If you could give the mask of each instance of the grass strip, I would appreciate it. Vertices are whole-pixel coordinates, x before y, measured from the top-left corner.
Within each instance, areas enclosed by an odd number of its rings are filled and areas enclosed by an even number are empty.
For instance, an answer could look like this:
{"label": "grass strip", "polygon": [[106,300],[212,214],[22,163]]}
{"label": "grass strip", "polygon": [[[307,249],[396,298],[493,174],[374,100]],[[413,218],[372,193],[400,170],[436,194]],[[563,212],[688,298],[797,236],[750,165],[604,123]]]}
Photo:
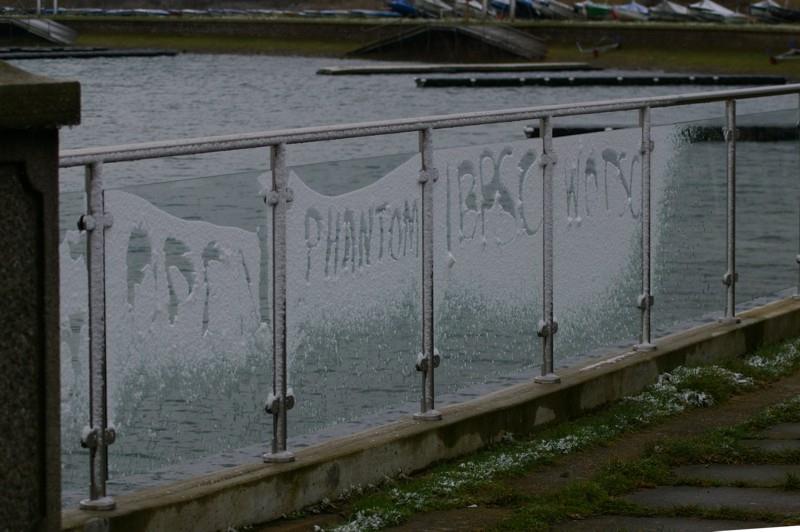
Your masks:
{"label": "grass strip", "polygon": [[[440,464],[422,475],[401,482],[387,481],[387,485],[354,498],[349,522],[334,529],[341,532],[377,530],[402,523],[414,513],[467,506],[475,503],[507,504],[520,496],[502,488],[502,479],[523,473],[535,466],[548,463],[558,457],[610,441],[624,434],[641,429],[692,408],[707,407],[726,400],[732,395],[765,384],[800,368],[799,340],[765,348],[744,359],[732,358],[720,366],[696,367],[680,367],[659,377],[657,382],[638,395],[623,399],[592,414],[542,430],[533,438],[518,441],[510,434],[505,441],[462,460]],[[621,505],[612,499],[618,490],[631,490],[645,482],[663,482],[667,479],[664,464],[644,463],[635,465],[647,474],[621,470],[600,483],[582,483],[570,488],[569,492],[542,498],[525,506],[519,526],[531,530],[571,515],[589,515],[604,511],[610,505]],[[702,452],[715,457],[727,454],[737,440],[723,431],[716,431],[709,442],[700,442],[695,456]],[[765,423],[772,425],[779,414],[769,411],[746,426],[751,431]],[[365,491],[358,486],[349,495],[357,495]],[[505,524],[514,529],[516,521],[510,521]],[[673,447],[675,455],[686,451]],[[747,430],[742,427],[727,430]],[[610,491],[611,485],[620,486]]]}

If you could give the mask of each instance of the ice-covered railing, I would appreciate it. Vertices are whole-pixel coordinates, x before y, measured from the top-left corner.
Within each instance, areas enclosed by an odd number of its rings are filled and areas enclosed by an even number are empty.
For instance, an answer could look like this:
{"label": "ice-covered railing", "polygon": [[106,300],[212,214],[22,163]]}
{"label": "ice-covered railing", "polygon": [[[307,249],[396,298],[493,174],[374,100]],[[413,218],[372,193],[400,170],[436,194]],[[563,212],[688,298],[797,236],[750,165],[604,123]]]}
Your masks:
{"label": "ice-covered railing", "polygon": [[[108,421],[107,336],[106,282],[114,273],[106,269],[106,259],[116,265],[122,258],[109,255],[105,233],[112,225],[130,236],[139,228],[127,218],[115,223],[113,203],[121,198],[108,196],[103,183],[103,164],[253,148],[270,148],[272,176],[264,198],[269,208],[271,289],[273,380],[265,408],[274,417],[271,451],[263,456],[266,462],[283,462],[295,459],[287,447],[287,414],[295,400],[287,381],[287,214],[294,199],[287,160],[289,145],[409,132],[419,133],[419,171],[417,175],[421,216],[419,228],[414,221],[409,227],[421,252],[409,256],[418,257],[421,276],[421,345],[416,367],[422,374],[421,407],[415,418],[432,422],[442,418],[435,408],[434,372],[441,360],[435,347],[434,298],[434,191],[440,176],[435,164],[434,149],[435,130],[538,119],[540,123],[540,155],[536,159],[542,178],[541,249],[542,265],[542,306],[539,324],[530,324],[542,339],[543,355],[541,376],[535,380],[542,383],[559,383],[553,364],[553,340],[558,328],[554,318],[554,203],[553,194],[554,172],[560,156],[568,158],[575,154],[556,154],[553,141],[553,121],[559,117],[623,111],[638,111],[641,136],[638,155],[631,160],[631,173],[636,160],[641,174],[640,210],[633,217],[641,222],[641,290],[636,301],[642,318],[638,350],[655,349],[651,336],[651,312],[654,302],[651,290],[652,151],[651,108],[724,101],[726,112],[724,138],[727,148],[727,267],[722,279],[726,287],[725,320],[735,321],[735,290],[737,279],[735,259],[736,123],[736,100],[800,93],[800,85],[781,86],[503,110],[277,131],[65,151],[60,156],[60,167],[86,167],[86,211],[78,227],[88,235],[87,252],[89,308],[89,426],[83,431],[82,444],[90,449],[90,497],[80,503],[82,508],[94,510],[113,509],[115,500],[107,494],[108,448],[116,436]],[[188,295],[191,289],[175,264],[150,271],[138,290],[146,290],[158,276],[169,278],[171,292],[182,294],[184,303],[169,320],[191,315],[210,327],[211,298],[217,297],[225,309],[258,304],[255,270],[259,267],[258,258],[246,250],[259,246],[253,234],[232,229],[226,233],[229,243],[222,249],[203,235],[202,225],[185,226],[185,238],[204,252],[192,269],[203,277],[192,286],[206,286],[205,303]],[[225,284],[226,273],[204,259],[207,254],[234,266],[248,282]],[[147,217],[151,235],[163,249],[171,235],[155,226],[166,221],[155,211]],[[244,311],[239,318],[240,327],[258,327]],[[148,208],[145,203],[117,207],[119,213]],[[211,294],[211,278],[232,289]],[[629,204],[633,196],[633,183],[623,183]],[[156,332],[165,342],[170,341],[168,327]],[[135,314],[113,318],[136,320]],[[116,340],[135,344],[135,337]],[[498,187],[494,203],[502,203]],[[572,292],[585,290],[580,286],[572,286]],[[521,205],[503,207],[521,211]],[[218,335],[224,343],[226,330]],[[355,254],[349,260],[355,268]],[[112,312],[126,307],[115,305]]]}

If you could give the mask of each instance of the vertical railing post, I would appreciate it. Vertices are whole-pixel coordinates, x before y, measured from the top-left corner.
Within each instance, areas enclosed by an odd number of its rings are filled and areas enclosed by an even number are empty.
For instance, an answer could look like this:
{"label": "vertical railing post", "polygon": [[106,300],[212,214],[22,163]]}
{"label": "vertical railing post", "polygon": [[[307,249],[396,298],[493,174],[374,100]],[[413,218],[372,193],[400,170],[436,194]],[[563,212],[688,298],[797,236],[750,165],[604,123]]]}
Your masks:
{"label": "vertical railing post", "polygon": [[510,23],[515,21],[516,11],[516,0],[510,0],[509,13],[509,19]]}
{"label": "vertical railing post", "polygon": [[639,118],[641,129],[641,147],[640,145],[642,180],[641,205],[640,213],[641,219],[641,292],[637,301],[637,305],[641,312],[641,332],[640,341],[634,348],[639,351],[651,351],[657,348],[651,338],[651,310],[654,303],[651,282],[651,259],[652,251],[651,238],[652,212],[651,157],[654,146],[651,137],[651,115],[649,106],[639,110]]}
{"label": "vertical railing post", "polygon": [[542,319],[539,323],[537,334],[542,338],[543,354],[542,375],[535,378],[535,382],[551,384],[560,382],[560,378],[554,373],[554,336],[558,329],[558,325],[554,318],[554,271],[553,262],[554,258],[553,237],[554,214],[553,209],[553,180],[554,166],[557,161],[553,146],[552,116],[540,119],[540,132],[542,139],[542,153],[540,162],[543,172],[543,221],[542,225],[543,275]]}
{"label": "vertical railing post", "polygon": [[[794,299],[800,299],[800,188],[798,188],[798,252],[795,258],[795,260],[798,266],[797,284]],[[798,139],[800,142],[800,93],[796,96],[798,97],[797,118],[796,129],[798,133]],[[797,171],[800,171],[799,167]]]}
{"label": "vertical railing post", "polygon": [[434,259],[433,249],[434,229],[433,197],[434,185],[438,176],[434,165],[433,130],[429,128],[419,131],[419,146],[421,158],[421,167],[419,177],[422,207],[422,251],[421,255],[422,293],[422,352],[418,355],[416,367],[422,374],[422,392],[421,411],[413,415],[415,419],[430,421],[440,420],[442,416],[435,408],[435,396],[434,373],[440,362],[440,358],[434,347]]}
{"label": "vertical railing post", "polygon": [[737,135],[736,120],[736,101],[732,99],[725,101],[726,123],[724,131],[724,137],[726,144],[727,157],[726,164],[727,183],[726,190],[727,201],[726,216],[727,225],[726,234],[726,250],[727,268],[722,280],[726,288],[726,295],[725,314],[721,322],[726,323],[736,323],[740,321],[735,315],[735,288],[738,281],[738,273],[736,269],[735,255],[736,245],[736,139]]}
{"label": "vertical railing post", "polygon": [[115,500],[106,494],[106,484],[108,477],[108,445],[114,442],[116,436],[113,428],[108,427],[107,402],[106,334],[105,307],[105,231],[112,223],[111,215],[105,213],[104,200],[103,166],[100,161],[86,166],[85,175],[87,214],[79,218],[78,227],[87,234],[88,290],[89,304],[89,357],[90,415],[89,426],[85,429],[81,439],[81,445],[90,450],[90,498],[80,501],[80,508],[86,510],[111,510],[115,508]]}
{"label": "vertical railing post", "polygon": [[272,317],[273,341],[273,366],[272,391],[268,397],[265,411],[273,416],[273,436],[271,452],[263,455],[263,460],[268,463],[282,463],[294,461],[294,454],[287,449],[287,413],[294,405],[294,395],[287,382],[287,217],[288,207],[294,196],[288,186],[289,174],[287,163],[286,144],[279,144],[271,148],[272,181],[270,190],[265,197],[271,211],[272,245]]}

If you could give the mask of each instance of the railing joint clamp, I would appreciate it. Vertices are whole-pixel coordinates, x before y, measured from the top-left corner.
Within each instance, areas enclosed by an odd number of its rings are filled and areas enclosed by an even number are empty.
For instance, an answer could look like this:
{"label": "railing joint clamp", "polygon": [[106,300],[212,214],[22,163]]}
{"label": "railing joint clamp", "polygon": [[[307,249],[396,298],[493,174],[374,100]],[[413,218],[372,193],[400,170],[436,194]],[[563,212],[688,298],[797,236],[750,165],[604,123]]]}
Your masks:
{"label": "railing joint clamp", "polygon": [[[417,356],[417,360],[415,365],[415,369],[420,372],[426,372],[428,367],[428,358],[425,354],[420,352]],[[434,348],[433,357],[433,365],[434,369],[439,367],[441,360],[440,354],[438,349]]]}
{"label": "railing joint clamp", "polygon": [[637,308],[644,310],[648,309],[653,307],[654,303],[654,296],[650,294],[640,294],[637,299]]}
{"label": "railing joint clamp", "polygon": [[102,430],[103,437],[102,442],[100,437],[101,431],[100,426],[91,428],[87,426],[85,427],[80,441],[81,447],[86,448],[93,449],[103,445],[107,446],[113,444],[116,439],[116,433],[114,427],[107,427]]}
{"label": "railing joint clamp", "polygon": [[[280,396],[270,392],[265,405],[265,412],[274,415],[278,414],[281,408],[281,400]],[[295,397],[292,388],[288,388],[286,395],[286,411],[291,410],[295,404]]]}
{"label": "railing joint clamp", "polygon": [[430,169],[426,169],[420,170],[418,181],[419,183],[423,184],[428,182],[428,180],[432,180],[435,183],[438,179],[439,176],[438,171],[435,167]]}
{"label": "railing joint clamp", "polygon": [[274,207],[278,205],[282,199],[287,203],[291,203],[294,199],[294,194],[292,189],[287,187],[283,193],[277,190],[271,190],[266,193],[265,198],[265,202],[269,205]]}
{"label": "railing joint clamp", "polygon": [[739,281],[739,276],[738,272],[730,273],[732,272],[726,272],[723,276],[722,283],[726,286],[730,286],[735,283]]}
{"label": "railing joint clamp", "polygon": [[727,142],[731,140],[738,140],[740,137],[740,130],[737,128],[732,128],[724,127],[722,130],[724,140]]}
{"label": "railing joint clamp", "polygon": [[557,156],[554,154],[546,153],[541,155],[539,165],[542,167],[546,167],[551,165],[555,165],[557,162]]}
{"label": "railing joint clamp", "polygon": [[107,213],[99,216],[95,216],[87,214],[80,216],[77,225],[79,230],[82,231],[90,232],[97,228],[98,224],[100,224],[104,227],[111,227],[113,224],[113,217],[111,213]]}
{"label": "railing joint clamp", "polygon": [[640,147],[640,153],[641,155],[645,155],[654,151],[655,147],[655,143],[652,139],[647,142],[643,143]]}
{"label": "railing joint clamp", "polygon": [[547,337],[552,336],[557,333],[558,329],[558,323],[554,320],[549,323],[544,320],[540,320],[538,323],[537,332],[537,336],[542,337]]}

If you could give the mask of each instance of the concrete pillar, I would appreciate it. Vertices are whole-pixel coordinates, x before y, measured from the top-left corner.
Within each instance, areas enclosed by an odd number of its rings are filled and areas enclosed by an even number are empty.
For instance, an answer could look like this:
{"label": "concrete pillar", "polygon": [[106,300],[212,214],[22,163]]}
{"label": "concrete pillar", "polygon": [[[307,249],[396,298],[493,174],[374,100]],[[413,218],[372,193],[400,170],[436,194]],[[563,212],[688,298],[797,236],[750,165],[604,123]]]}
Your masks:
{"label": "concrete pillar", "polygon": [[60,402],[59,369],[58,178],[58,130],[60,126],[78,124],[80,120],[80,85],[76,82],[61,82],[29,74],[0,62],[0,487],[0,529],[60,531],[60,455],[59,424]]}

